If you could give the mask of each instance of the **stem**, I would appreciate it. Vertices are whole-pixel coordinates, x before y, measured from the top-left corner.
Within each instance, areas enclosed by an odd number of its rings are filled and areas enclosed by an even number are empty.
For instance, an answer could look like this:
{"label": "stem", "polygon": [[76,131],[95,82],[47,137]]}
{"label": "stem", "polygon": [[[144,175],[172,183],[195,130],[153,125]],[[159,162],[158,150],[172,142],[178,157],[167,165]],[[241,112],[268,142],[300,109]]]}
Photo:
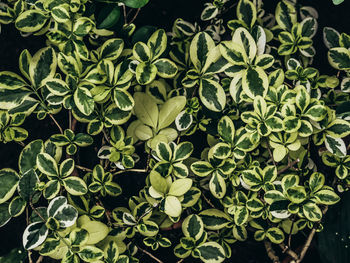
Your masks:
{"label": "stem", "polygon": [[47,222],[46,221],[43,217],[37,210],[33,205],[31,201],[29,202],[30,206],[35,213],[39,216],[42,221],[43,219],[43,222]]}
{"label": "stem", "polygon": [[131,20],[127,25],[127,26],[133,23],[134,21],[137,17],[141,9],[142,8],[139,8],[137,9],[135,14]]}
{"label": "stem", "polygon": [[184,258],[183,258],[178,261],[176,262],[178,263],[182,263],[184,260]]}
{"label": "stem", "polygon": [[278,171],[278,174],[280,174],[284,172],[295,165],[297,163],[301,160],[297,159],[296,160],[290,163],[285,167]]}
{"label": "stem", "polygon": [[127,172],[132,172],[141,173],[145,173],[148,171],[145,169],[127,169],[125,170],[121,170],[114,173],[113,175],[121,174]]}
{"label": "stem", "polygon": [[279,244],[279,245],[282,250],[282,253],[286,253],[290,256],[295,260],[299,259],[298,258],[298,255],[296,253],[283,243]]}
{"label": "stem", "polygon": [[157,262],[159,263],[163,263],[163,261],[162,261],[153,255],[149,252],[143,249],[138,246],[137,247],[138,249],[145,254],[146,254]]}
{"label": "stem", "polygon": [[270,156],[275,167],[276,166],[277,168],[277,165],[273,157],[273,155],[271,149],[271,148],[268,141],[267,142],[267,148]]}
{"label": "stem", "polygon": [[92,172],[93,170],[79,165],[75,165],[75,167],[83,171],[88,172]]}
{"label": "stem", "polygon": [[16,143],[23,147],[27,146],[21,141],[15,141]]}
{"label": "stem", "polygon": [[314,236],[316,232],[316,229],[312,229],[312,230],[309,235],[303,247],[299,257],[297,261],[296,262],[296,263],[300,263],[303,259],[304,258],[307,251],[310,246]]}
{"label": "stem", "polygon": [[276,254],[270,242],[265,240],[264,243],[266,251],[268,256],[272,261],[274,263],[280,263],[279,257]]}
{"label": "stem", "polygon": [[60,131],[61,134],[63,134],[63,130],[59,124],[51,113],[48,114],[53,121],[56,125]]}
{"label": "stem", "polygon": [[124,24],[127,24],[127,19],[126,8],[124,4],[122,6],[123,10],[124,20]]}
{"label": "stem", "polygon": [[32,252],[28,250],[28,257],[29,263],[34,263],[31,257]]}
{"label": "stem", "polygon": [[37,259],[36,263],[41,263],[43,261],[44,257],[42,255]]}
{"label": "stem", "polygon": [[203,194],[202,195],[204,199],[207,203],[208,204],[213,208],[215,208],[215,207],[207,197]]}

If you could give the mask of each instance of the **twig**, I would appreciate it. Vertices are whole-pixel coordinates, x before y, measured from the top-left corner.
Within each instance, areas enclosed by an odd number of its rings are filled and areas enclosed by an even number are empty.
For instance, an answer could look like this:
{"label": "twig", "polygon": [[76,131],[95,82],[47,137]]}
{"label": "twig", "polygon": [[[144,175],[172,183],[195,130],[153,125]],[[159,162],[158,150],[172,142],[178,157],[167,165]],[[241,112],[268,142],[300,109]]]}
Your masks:
{"label": "twig", "polygon": [[56,125],[60,131],[61,134],[63,134],[63,130],[52,114],[49,113],[50,118],[51,118]]}
{"label": "twig", "polygon": [[290,256],[295,260],[299,259],[298,258],[298,255],[296,253],[283,243],[279,244],[279,245],[282,250],[282,253],[286,253]]}
{"label": "twig", "polygon": [[296,263],[300,263],[303,259],[304,258],[307,251],[310,246],[314,236],[316,232],[316,231],[315,227],[310,233],[303,247],[299,257],[297,261],[296,262]]}
{"label": "twig", "polygon": [[36,263],[41,263],[43,261],[44,257],[42,255],[37,259]]}
{"label": "twig", "polygon": [[21,141],[15,141],[16,143],[23,147],[27,146]]}
{"label": "twig", "polygon": [[28,257],[29,263],[33,263],[33,261],[31,257],[32,252],[28,250]]}
{"label": "twig", "polygon": [[202,195],[203,197],[206,202],[213,208],[215,208],[215,207],[207,197],[203,194]]}
{"label": "twig", "polygon": [[178,263],[182,263],[184,260],[184,258],[183,258],[178,261],[176,262]]}
{"label": "twig", "polygon": [[121,170],[114,173],[113,175],[121,174],[127,172],[132,172],[141,173],[145,173],[148,171],[145,169],[127,169],[125,170]]}
{"label": "twig", "polygon": [[134,21],[137,17],[141,9],[142,8],[139,8],[137,9],[135,14],[131,20],[127,25],[127,26],[133,23]]}
{"label": "twig", "polygon": [[92,172],[93,170],[79,165],[75,165],[75,167],[83,171],[88,172]]}
{"label": "twig", "polygon": [[30,206],[34,212],[38,215],[43,222],[47,222],[46,221],[43,217],[37,210],[33,205],[31,201],[29,202]]}
{"label": "twig", "polygon": [[295,165],[297,163],[301,160],[297,159],[295,160],[287,165],[287,166],[278,171],[278,174],[280,174],[284,172]]}
{"label": "twig", "polygon": [[163,263],[163,261],[162,261],[153,255],[149,252],[143,249],[138,246],[137,247],[138,249],[145,254],[146,254],[157,262],[159,263]]}
{"label": "twig", "polygon": [[124,20],[124,24],[127,24],[127,17],[125,4],[122,5],[123,10]]}
{"label": "twig", "polygon": [[279,257],[276,254],[273,248],[272,247],[271,243],[269,241],[265,240],[264,243],[266,251],[268,256],[272,261],[274,263],[280,263]]}

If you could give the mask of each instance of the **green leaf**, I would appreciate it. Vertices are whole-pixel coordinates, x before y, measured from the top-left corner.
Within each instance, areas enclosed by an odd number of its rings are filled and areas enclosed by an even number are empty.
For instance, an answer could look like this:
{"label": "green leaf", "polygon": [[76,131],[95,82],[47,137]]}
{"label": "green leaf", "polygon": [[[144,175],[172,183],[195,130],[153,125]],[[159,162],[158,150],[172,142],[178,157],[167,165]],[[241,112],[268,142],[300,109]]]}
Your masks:
{"label": "green leaf", "polygon": [[11,214],[9,212],[9,204],[7,203],[3,203],[1,204],[0,205],[0,227],[4,226],[5,225],[9,222],[11,218]]}
{"label": "green leaf", "polygon": [[[182,96],[178,96],[171,98],[165,102],[159,112],[158,125],[158,130],[168,127],[170,124],[174,122],[178,114],[182,111],[186,104],[186,97]],[[155,126],[149,125],[153,127]]]}
{"label": "green leaf", "polygon": [[204,32],[199,32],[201,33],[196,34],[194,38],[192,39],[190,47],[190,58],[195,68],[199,71],[201,71],[205,64],[208,56],[209,51],[215,48],[215,44],[210,35]]}
{"label": "green leaf", "polygon": [[134,99],[135,103],[134,111],[137,118],[145,124],[155,128],[157,127],[158,119],[158,109],[157,105],[152,98],[148,95],[144,93],[138,92],[137,91],[134,95]]}
{"label": "green leaf", "polygon": [[203,221],[205,228],[209,230],[219,230],[227,226],[232,220],[232,218],[224,212],[220,210],[216,209],[208,209],[200,212],[199,215]]}
{"label": "green leaf", "polygon": [[73,159],[69,158],[69,159],[64,160],[61,164],[59,168],[59,173],[62,179],[63,178],[68,176],[73,173],[75,163]]}
{"label": "green leaf", "polygon": [[292,186],[286,190],[286,193],[290,201],[291,201],[298,204],[303,202],[306,198],[306,192],[304,187],[302,186]]}
{"label": "green leaf", "polygon": [[127,6],[133,8],[141,8],[146,5],[149,1],[150,0],[121,0],[121,2],[122,2]]}
{"label": "green leaf", "polygon": [[165,198],[164,211],[164,212],[168,215],[172,217],[177,217],[181,215],[182,210],[181,203],[177,197],[173,196],[168,196]]}
{"label": "green leaf", "polygon": [[19,159],[18,164],[20,172],[23,174],[31,169],[36,167],[36,159],[38,154],[44,150],[44,145],[42,140],[34,140],[24,147],[19,156]]}
{"label": "green leaf", "polygon": [[178,70],[178,69],[175,63],[170,60],[165,58],[162,58],[155,61],[154,64],[157,68],[157,73],[160,77],[165,78],[172,78],[177,74]]}
{"label": "green leaf", "polygon": [[103,252],[102,250],[94,246],[84,246],[78,253],[80,258],[86,262],[95,262],[99,259],[103,258],[104,253]]}
{"label": "green leaf", "polygon": [[39,153],[37,156],[36,160],[36,164],[40,172],[41,172],[47,175],[55,177],[59,176],[58,167],[56,162],[55,159],[48,154],[46,153]]}
{"label": "green leaf", "polygon": [[0,204],[4,203],[5,202],[11,198],[16,190],[16,188],[19,182],[19,177],[17,173],[13,170],[9,168],[5,168],[0,170],[0,183],[1,181],[0,188]]}
{"label": "green leaf", "polygon": [[114,38],[106,41],[104,43],[101,47],[100,53],[100,57],[101,59],[105,59],[114,60],[118,58],[122,52],[124,47],[124,42],[122,39],[118,38]]}
{"label": "green leaf", "polygon": [[86,87],[81,86],[77,88],[74,93],[74,100],[75,104],[79,110],[79,111],[88,116],[91,115],[94,110],[94,106],[95,106],[94,100],[90,92]]}
{"label": "green leaf", "polygon": [[94,23],[89,18],[85,17],[81,17],[77,19],[74,24],[73,29],[74,34],[79,37],[83,37],[87,35],[92,29],[94,25]]}
{"label": "green leaf", "polygon": [[196,247],[195,251],[199,254],[199,257],[203,262],[208,263],[220,263],[224,261],[225,259],[225,252],[223,248],[218,243],[214,242],[206,242]]}
{"label": "green leaf", "polygon": [[317,222],[317,221],[321,220],[322,216],[322,212],[320,208],[314,203],[313,202],[309,202],[303,205],[303,212],[306,218],[311,221],[313,222]]}
{"label": "green leaf", "polygon": [[121,11],[119,6],[115,5],[107,5],[102,8],[97,17],[97,26],[95,26],[99,29],[107,29],[111,28],[117,24],[121,16]]}
{"label": "green leaf", "polygon": [[266,233],[266,237],[273,243],[278,244],[282,243],[285,237],[283,231],[280,229],[276,227],[271,227],[273,228],[269,228]]}
{"label": "green leaf", "polygon": [[138,64],[136,68],[136,79],[140,85],[146,85],[150,83],[155,79],[157,72],[157,68],[154,64],[150,64],[149,62],[142,62]]}
{"label": "green leaf", "polygon": [[189,158],[193,151],[193,144],[190,142],[183,142],[179,144],[175,147],[175,148],[173,156],[173,159],[177,161],[181,161],[186,159]]}
{"label": "green leaf", "polygon": [[323,30],[323,39],[325,44],[329,49],[337,47],[341,46],[340,45],[339,40],[340,34],[334,29],[330,27],[324,27]]}
{"label": "green leaf", "polygon": [[184,234],[185,237],[191,237],[195,240],[199,240],[202,235],[204,231],[204,225],[202,219],[197,215],[193,214],[187,217],[186,217],[182,224],[182,230]]}
{"label": "green leaf", "polygon": [[163,177],[157,172],[153,170],[152,170],[149,176],[150,178],[150,182],[153,188],[159,193],[160,193],[164,194],[168,192],[168,188],[166,179]]}
{"label": "green leaf", "polygon": [[325,177],[322,173],[316,172],[315,172],[310,176],[309,183],[310,190],[314,193],[320,190],[323,186],[325,182]]}
{"label": "green leaf", "polygon": [[258,68],[249,68],[244,72],[242,80],[242,84],[243,90],[246,94],[249,97],[253,99],[257,96],[261,95],[259,96],[265,97],[267,93],[268,89],[268,78],[266,74],[263,69],[256,67]]}
{"label": "green leaf", "polygon": [[158,29],[158,30],[154,32],[148,40],[147,42],[147,46],[148,46],[151,52],[152,56],[152,62],[163,54],[167,47],[167,37],[165,31],[162,29]]}
{"label": "green leaf", "polygon": [[204,177],[210,174],[214,169],[208,162],[204,161],[198,161],[191,164],[191,169],[193,172],[195,174],[199,176]]}
{"label": "green leaf", "polygon": [[328,55],[328,60],[331,66],[339,70],[349,70],[350,68],[350,51],[345,48],[341,47],[337,47],[329,50]]}
{"label": "green leaf", "polygon": [[68,193],[69,193],[72,195],[83,195],[87,193],[87,187],[85,181],[80,178],[73,176],[71,176],[64,179],[63,180],[63,184]]}
{"label": "green leaf", "polygon": [[238,19],[243,21],[248,27],[252,28],[255,23],[257,14],[255,6],[251,1],[247,0],[240,0],[240,1],[237,7],[237,17]]}
{"label": "green leaf", "polygon": [[226,97],[225,92],[221,85],[216,81],[212,79],[203,79],[200,81],[199,94],[200,98],[205,107],[212,111],[218,112],[223,110],[225,106],[226,102]]}
{"label": "green leaf", "polygon": [[18,89],[24,87],[28,85],[23,78],[18,75],[15,73],[7,71],[3,71],[1,72],[0,73],[0,84],[2,89],[8,89],[13,90]]}
{"label": "green leaf", "polygon": [[182,178],[184,179],[178,179],[174,181],[171,185],[169,190],[168,195],[178,196],[179,197],[183,195],[192,187],[192,183],[193,183],[192,179],[186,178]]}
{"label": "green leaf", "polygon": [[233,122],[228,116],[223,116],[218,123],[218,133],[222,139],[226,142],[230,144],[233,144],[235,132],[235,128]]}
{"label": "green leaf", "polygon": [[108,227],[104,223],[97,221],[88,221],[84,223],[80,226],[80,227],[88,231],[89,233],[89,238],[86,244],[92,245],[97,243],[101,241],[107,237],[109,231]]}
{"label": "green leaf", "polygon": [[277,23],[282,29],[289,31],[291,31],[294,24],[296,24],[297,20],[297,13],[295,8],[291,3],[284,0],[278,3],[276,8],[275,15]]}
{"label": "green leaf", "polygon": [[36,191],[37,183],[39,183],[39,179],[36,173],[33,169],[31,169],[29,170],[23,174],[19,181],[18,187],[18,191],[20,195],[25,201],[30,202],[32,197]]}
{"label": "green leaf", "polygon": [[27,226],[23,234],[23,245],[25,249],[30,250],[37,247],[42,244],[45,240],[48,234],[48,230],[44,223],[42,222],[36,222]]}
{"label": "green leaf", "polygon": [[328,151],[329,151],[333,154],[338,155],[336,156],[342,157],[346,156],[347,152],[345,143],[342,139],[338,138],[335,138],[328,135],[326,135],[325,144],[326,147]]}
{"label": "green leaf", "polygon": [[226,184],[224,178],[218,173],[214,173],[211,178],[211,179],[209,183],[209,188],[211,192],[214,197],[219,199],[223,198],[226,193]]}
{"label": "green leaf", "polygon": [[323,189],[319,191],[315,194],[315,196],[317,200],[320,204],[328,205],[332,205],[340,201],[340,198],[333,190]]}
{"label": "green leaf", "polygon": [[57,58],[54,49],[50,47],[40,49],[33,57],[30,62],[29,69],[29,73],[31,80],[33,84],[36,88],[40,88],[43,84],[43,83],[46,79],[53,78],[56,71],[57,62]]}
{"label": "green leaf", "polygon": [[63,96],[70,92],[70,90],[68,84],[62,80],[60,79],[49,79],[44,82],[45,85],[52,94],[59,96]]}
{"label": "green leaf", "polygon": [[48,17],[43,13],[37,9],[32,9],[24,12],[20,14],[17,18],[15,22],[15,25],[17,29],[23,32],[34,32],[40,30],[44,25],[48,19]]}
{"label": "green leaf", "polygon": [[8,209],[9,212],[12,217],[16,217],[22,214],[26,207],[27,204],[28,203],[19,196],[17,196],[13,198],[10,203]]}

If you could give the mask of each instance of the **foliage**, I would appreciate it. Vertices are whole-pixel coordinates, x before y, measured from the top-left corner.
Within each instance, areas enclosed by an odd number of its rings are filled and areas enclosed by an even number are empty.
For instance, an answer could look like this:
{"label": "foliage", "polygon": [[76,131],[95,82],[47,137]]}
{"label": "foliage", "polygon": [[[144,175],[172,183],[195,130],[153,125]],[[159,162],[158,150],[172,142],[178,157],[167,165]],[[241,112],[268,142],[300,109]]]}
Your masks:
{"label": "foliage", "polygon": [[[206,263],[221,262],[232,255],[232,243],[245,241],[249,236],[266,245],[278,244],[299,262],[303,259],[306,249],[299,256],[286,245],[293,235],[310,232],[304,248],[308,249],[314,233],[323,229],[323,217],[329,206],[336,204],[350,185],[350,161],[348,141],[350,133],[349,93],[350,89],[350,36],[328,27],[323,28],[324,42],[328,49],[328,62],[337,74],[324,74],[312,66],[317,46],[312,40],[318,31],[317,12],[313,7],[300,5],[291,0],[276,3],[275,15],[265,12],[262,1],[239,0],[231,7],[228,0],[217,0],[205,4],[200,23],[192,24],[179,18],[175,21],[171,32],[146,26],[136,29],[134,19],[147,0],[101,1],[97,2],[74,0],[18,0],[0,4],[0,24],[12,24],[24,35],[45,35],[47,46],[32,54],[24,49],[19,56],[19,73],[0,71],[0,139],[2,143],[16,142],[24,146],[18,158],[18,170],[6,168],[0,170],[0,227],[13,218],[28,213],[27,225],[23,232],[23,248],[63,262],[100,262],[110,263],[139,262],[139,253],[145,246],[155,250],[170,247],[178,258],[195,257]],[[28,131],[22,127],[32,114],[39,120],[51,119],[60,132],[28,142]],[[138,173],[143,189],[122,189],[119,175],[127,176],[131,173]],[[83,150],[94,151],[97,160],[81,160]],[[181,227],[182,233],[175,238],[165,232]],[[67,116],[65,124],[57,122],[56,116]],[[137,14],[132,19],[125,15],[127,9]],[[222,19],[229,10],[230,19]],[[272,260],[273,253],[268,248],[267,253]],[[77,125],[85,131],[77,132]],[[88,163],[89,167],[83,167],[80,163]]]}

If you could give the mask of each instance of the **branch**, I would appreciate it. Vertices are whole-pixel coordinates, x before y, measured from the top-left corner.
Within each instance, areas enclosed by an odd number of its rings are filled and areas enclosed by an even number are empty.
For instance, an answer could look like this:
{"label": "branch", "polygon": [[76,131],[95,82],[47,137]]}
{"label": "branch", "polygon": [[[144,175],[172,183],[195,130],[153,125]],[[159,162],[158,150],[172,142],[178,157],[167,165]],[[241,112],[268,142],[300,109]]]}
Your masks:
{"label": "branch", "polygon": [[157,262],[159,263],[163,263],[163,261],[162,261],[153,255],[149,252],[143,249],[138,246],[137,247],[138,249],[145,254],[146,254]]}
{"label": "branch", "polygon": [[299,257],[296,253],[283,243],[281,243],[280,245],[279,243],[280,249],[281,247],[283,253],[287,253],[290,256],[295,260],[297,260]]}
{"label": "branch", "polygon": [[114,173],[113,175],[121,174],[127,172],[132,172],[141,173],[145,173],[148,171],[145,169],[127,169],[125,170],[121,170]]}
{"label": "branch", "polygon": [[310,246],[314,236],[316,232],[316,229],[312,229],[312,230],[309,235],[303,247],[298,260],[297,259],[296,263],[300,263],[303,259],[304,258],[307,251]]}
{"label": "branch", "polygon": [[127,26],[133,23],[137,17],[141,9],[142,8],[138,8],[134,16],[127,25]]}
{"label": "branch", "polygon": [[44,257],[42,255],[37,259],[36,263],[41,263],[43,261]]}
{"label": "branch", "polygon": [[61,134],[63,134],[63,129],[62,128],[51,113],[48,114],[53,121],[56,125],[60,131]]}
{"label": "branch", "polygon": [[271,243],[269,241],[265,240],[264,243],[266,251],[268,256],[272,261],[274,263],[280,263],[279,257],[276,254],[273,248],[272,247]]}
{"label": "branch", "polygon": [[88,172],[92,172],[93,170],[79,165],[75,165],[76,168],[83,171]]}
{"label": "branch", "polygon": [[301,160],[297,159],[296,160],[290,163],[285,167],[278,171],[278,174],[280,174],[284,172],[295,165],[297,163]]}

